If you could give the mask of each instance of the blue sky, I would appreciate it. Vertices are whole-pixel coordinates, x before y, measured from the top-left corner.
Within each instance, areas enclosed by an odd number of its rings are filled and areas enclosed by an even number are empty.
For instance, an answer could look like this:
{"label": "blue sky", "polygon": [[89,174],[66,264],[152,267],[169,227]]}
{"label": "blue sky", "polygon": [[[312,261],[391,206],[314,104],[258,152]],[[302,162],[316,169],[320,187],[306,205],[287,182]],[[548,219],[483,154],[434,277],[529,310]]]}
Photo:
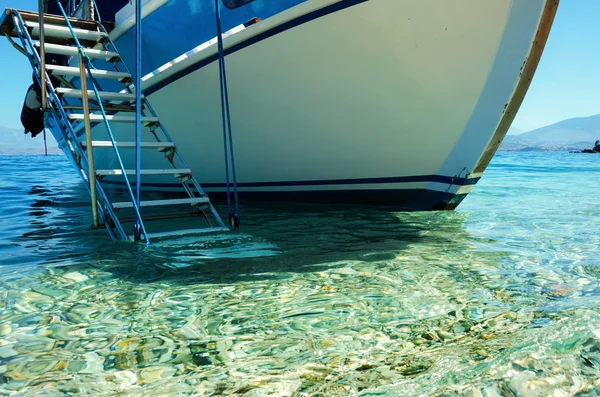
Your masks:
{"label": "blue sky", "polygon": [[597,20],[600,15],[600,0],[561,0],[557,15],[542,59],[524,102],[512,126],[525,130],[529,130],[569,118],[600,114],[600,25]]}
{"label": "blue sky", "polygon": [[[600,0],[562,0],[544,55],[525,100],[512,126],[524,131],[530,130],[568,118],[586,116],[600,113],[600,25],[597,21],[600,14]],[[0,96],[0,125],[21,128],[19,118],[25,91],[31,83],[31,71],[28,60],[11,47],[5,38],[0,37],[0,85],[3,95]],[[37,0],[0,0],[0,9],[11,7],[30,10],[37,10]]]}
{"label": "blue sky", "polygon": [[[26,91],[29,86],[32,82],[32,70],[28,60],[21,54],[12,47],[2,33],[0,37],[0,85],[3,95],[0,96],[0,125],[22,129],[20,121],[20,116]],[[0,0],[0,12],[4,12],[4,8],[15,8],[19,9],[37,11],[37,0]]]}

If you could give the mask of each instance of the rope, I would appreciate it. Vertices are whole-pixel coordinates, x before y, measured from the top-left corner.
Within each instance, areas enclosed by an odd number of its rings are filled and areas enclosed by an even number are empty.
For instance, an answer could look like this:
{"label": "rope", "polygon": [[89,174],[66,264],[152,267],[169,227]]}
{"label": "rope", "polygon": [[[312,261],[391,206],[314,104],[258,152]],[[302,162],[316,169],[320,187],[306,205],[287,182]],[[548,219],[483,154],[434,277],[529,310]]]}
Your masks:
{"label": "rope", "polygon": [[[64,18],[66,23],[78,49],[86,64],[86,66],[90,63],[90,59],[89,58],[83,49],[83,47],[74,31],[66,13],[60,1],[56,1]],[[91,71],[90,73],[90,78],[91,76]]]}
{"label": "rope", "polygon": [[[219,74],[220,80],[221,106],[224,146],[225,169],[226,177],[226,191],[229,220],[233,229],[239,228],[239,204],[237,188],[237,183],[233,143],[231,124],[230,110],[224,54],[222,31],[220,12],[219,0],[215,0],[216,21],[218,45]],[[231,156],[231,163],[233,184],[235,212],[232,212],[231,205],[231,196],[229,176],[229,161],[228,156]]]}

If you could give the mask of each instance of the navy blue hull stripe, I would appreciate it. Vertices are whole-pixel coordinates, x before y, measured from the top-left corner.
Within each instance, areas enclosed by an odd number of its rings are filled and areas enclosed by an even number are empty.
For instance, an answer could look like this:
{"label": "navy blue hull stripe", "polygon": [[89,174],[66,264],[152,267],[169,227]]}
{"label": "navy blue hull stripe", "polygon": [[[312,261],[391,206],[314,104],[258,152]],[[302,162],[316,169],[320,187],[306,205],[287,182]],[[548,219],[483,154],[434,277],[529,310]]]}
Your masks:
{"label": "navy blue hull stripe", "polygon": [[[268,192],[264,191],[256,192],[239,191],[239,197],[245,207],[254,206],[260,206],[260,202],[268,204],[270,209],[278,203],[284,204],[289,209],[288,203],[302,206],[314,204],[329,205],[350,205],[371,206],[387,210],[400,211],[452,210],[465,198],[466,194],[457,195],[441,191],[421,189],[380,189],[378,190],[322,190],[291,192]],[[226,204],[226,192],[209,192],[210,198],[214,204]],[[157,192],[162,197],[176,197],[164,192]],[[114,189],[125,196],[125,190],[119,186]]]}
{"label": "navy blue hull stripe", "polygon": [[[225,55],[229,55],[256,43],[293,28],[319,18],[336,12],[368,1],[369,0],[342,0],[336,3],[318,10],[311,12],[272,28],[235,45],[225,50]],[[156,92],[175,81],[209,64],[218,60],[218,54],[217,54],[201,60],[157,83],[144,90],[144,95],[150,95]]]}
{"label": "navy blue hull stripe", "polygon": [[[301,181],[256,182],[241,182],[237,184],[239,188],[244,188],[249,187],[253,188],[268,187],[286,187],[344,185],[383,184],[403,183],[426,182],[463,186],[476,184],[480,178],[454,178],[446,176],[436,175],[426,175],[424,176],[386,177],[372,178],[339,179],[325,180]],[[182,186],[178,183],[143,183],[144,186],[151,187],[177,187]],[[199,183],[204,188],[226,188],[226,183]],[[107,180],[103,180],[102,183],[124,185],[125,182]]]}

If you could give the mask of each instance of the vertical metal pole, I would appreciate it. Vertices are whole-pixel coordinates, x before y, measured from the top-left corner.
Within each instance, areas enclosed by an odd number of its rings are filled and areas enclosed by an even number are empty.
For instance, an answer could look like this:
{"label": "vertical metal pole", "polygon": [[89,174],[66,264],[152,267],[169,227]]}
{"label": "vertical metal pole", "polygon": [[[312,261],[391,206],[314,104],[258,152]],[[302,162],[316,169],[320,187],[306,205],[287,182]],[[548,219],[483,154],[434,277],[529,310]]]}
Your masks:
{"label": "vertical metal pole", "polygon": [[97,205],[96,182],[93,154],[90,120],[89,104],[88,100],[87,89],[86,67],[83,55],[80,52],[79,57],[80,74],[83,106],[86,138],[87,153],[89,172],[89,179],[93,219],[93,226],[94,228],[98,227],[98,214]]}
{"label": "vertical metal pole", "polygon": [[[140,209],[141,161],[141,76],[142,72],[141,68],[142,58],[141,47],[142,33],[141,0],[136,0],[135,5],[136,9],[135,13],[136,23],[136,62],[135,85],[136,115],[136,187],[135,194],[136,206]],[[136,221],[134,231],[134,240],[136,241],[140,240],[140,233],[141,229],[140,220],[139,217]]]}
{"label": "vertical metal pole", "polygon": [[42,108],[45,112],[47,106],[46,105],[46,90],[45,67],[45,48],[44,25],[44,9],[43,0],[38,0],[39,26],[40,52],[40,57],[41,61],[39,73],[41,84]]}

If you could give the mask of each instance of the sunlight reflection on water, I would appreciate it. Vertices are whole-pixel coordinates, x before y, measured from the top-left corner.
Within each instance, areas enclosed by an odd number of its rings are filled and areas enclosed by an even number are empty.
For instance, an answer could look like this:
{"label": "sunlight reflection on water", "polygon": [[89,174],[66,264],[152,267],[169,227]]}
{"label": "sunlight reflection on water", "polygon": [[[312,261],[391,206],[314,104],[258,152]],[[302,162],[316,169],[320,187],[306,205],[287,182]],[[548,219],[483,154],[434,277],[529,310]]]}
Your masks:
{"label": "sunlight reflection on water", "polygon": [[0,157],[2,214],[0,228],[0,393],[31,396],[123,393],[127,395],[362,396],[408,396],[593,395],[600,392],[599,246],[597,199],[598,163],[591,158],[564,153],[518,154],[499,153],[479,185],[456,212],[394,213],[363,208],[343,209],[316,207],[301,209],[243,208],[243,233],[214,236],[188,236],[160,241],[153,246],[110,242],[104,231],[90,231],[86,194],[63,157]]}

